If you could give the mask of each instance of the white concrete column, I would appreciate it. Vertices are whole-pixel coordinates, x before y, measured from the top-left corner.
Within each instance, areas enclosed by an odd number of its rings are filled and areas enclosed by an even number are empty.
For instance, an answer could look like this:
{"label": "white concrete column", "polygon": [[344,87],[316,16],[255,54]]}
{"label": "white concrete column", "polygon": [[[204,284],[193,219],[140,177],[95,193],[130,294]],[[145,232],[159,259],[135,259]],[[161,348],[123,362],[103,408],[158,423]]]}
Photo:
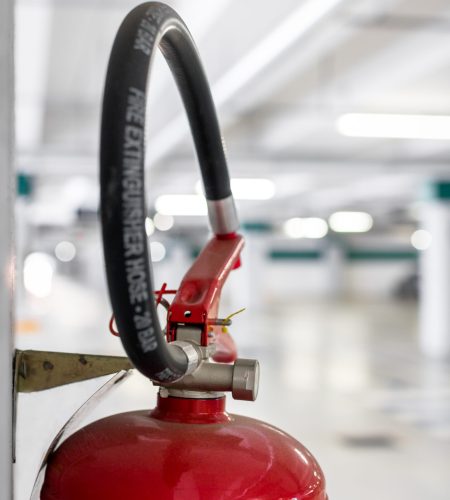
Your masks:
{"label": "white concrete column", "polygon": [[14,107],[14,83],[13,48],[14,4],[13,0],[2,0],[0,4],[0,495],[2,499],[12,499],[12,473],[11,454],[12,432],[11,406],[12,398],[12,319],[13,303],[12,299],[13,287],[14,264],[12,247],[14,183],[13,179]]}
{"label": "white concrete column", "polygon": [[346,291],[346,278],[345,274],[346,268],[346,260],[345,251],[339,241],[331,241],[326,249],[325,254],[326,257],[325,262],[327,276],[326,291],[326,295],[330,298],[339,298],[345,295]]}
{"label": "white concrete column", "polygon": [[421,227],[431,235],[429,247],[420,251],[419,265],[420,275],[420,305],[419,309],[420,315],[420,345],[423,352],[430,357],[439,358],[450,357],[450,182],[435,182],[430,185],[428,200],[424,203],[421,212]]}
{"label": "white concrete column", "polygon": [[250,229],[243,232],[246,239],[246,244],[243,254],[243,266],[240,271],[241,275],[245,275],[246,281],[246,286],[241,291],[241,296],[239,299],[243,304],[247,303],[247,307],[255,311],[264,307],[265,295],[266,290],[265,283],[267,276],[266,270],[269,265],[267,254],[268,246],[267,242],[268,240],[267,230],[263,227],[260,229]]}

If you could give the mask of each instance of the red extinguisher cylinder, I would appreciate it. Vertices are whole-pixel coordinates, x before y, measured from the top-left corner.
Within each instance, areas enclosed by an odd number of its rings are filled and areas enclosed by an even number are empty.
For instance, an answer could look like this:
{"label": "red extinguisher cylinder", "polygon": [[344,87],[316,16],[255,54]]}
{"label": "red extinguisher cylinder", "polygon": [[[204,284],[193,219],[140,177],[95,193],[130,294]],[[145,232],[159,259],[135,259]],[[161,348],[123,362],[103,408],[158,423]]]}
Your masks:
{"label": "red extinguisher cylinder", "polygon": [[151,500],[187,500],[268,499],[326,500],[324,475],[315,459],[303,445],[279,429],[255,419],[229,414],[225,410],[225,398],[207,399],[159,398],[157,406],[153,411],[144,410],[114,415],[92,423],[71,436],[49,459],[41,500]]}

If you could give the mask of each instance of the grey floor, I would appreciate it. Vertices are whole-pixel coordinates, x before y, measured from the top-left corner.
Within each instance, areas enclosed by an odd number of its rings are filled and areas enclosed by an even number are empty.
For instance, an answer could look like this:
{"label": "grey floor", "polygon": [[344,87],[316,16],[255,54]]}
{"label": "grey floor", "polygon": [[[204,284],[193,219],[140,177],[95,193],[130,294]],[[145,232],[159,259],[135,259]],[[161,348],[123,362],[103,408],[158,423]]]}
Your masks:
{"label": "grey floor", "polygon": [[[228,410],[268,421],[292,434],[306,445],[318,459],[327,477],[330,500],[450,500],[450,364],[427,361],[420,356],[416,347],[416,304],[388,301],[312,301],[298,300],[249,310],[236,319],[233,332],[240,347],[240,357],[258,357],[262,366],[261,390],[256,403],[237,402],[229,398]],[[22,315],[35,316],[40,326],[36,332],[17,335],[17,345],[21,348],[113,353],[122,353],[118,340],[107,334],[108,306],[103,298],[72,283],[63,281],[58,284],[61,294],[54,295],[45,307],[31,304]],[[68,418],[102,383],[104,379],[19,397],[17,429],[16,500],[28,499],[39,462],[52,437]],[[108,395],[84,423],[109,413],[153,406],[156,390],[141,375],[135,374],[114,392]]]}

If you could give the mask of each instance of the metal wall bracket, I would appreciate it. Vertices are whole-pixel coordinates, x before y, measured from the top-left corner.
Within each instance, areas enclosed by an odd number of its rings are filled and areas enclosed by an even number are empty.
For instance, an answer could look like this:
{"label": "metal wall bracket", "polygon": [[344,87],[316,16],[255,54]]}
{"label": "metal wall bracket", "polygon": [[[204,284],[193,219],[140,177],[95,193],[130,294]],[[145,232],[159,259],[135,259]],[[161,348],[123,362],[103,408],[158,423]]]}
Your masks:
{"label": "metal wall bracket", "polygon": [[13,464],[15,460],[15,446],[17,403],[18,393],[29,393],[41,391],[65,385],[113,374],[122,371],[128,371],[134,368],[130,361],[127,357],[83,354],[27,350],[16,350],[13,365],[13,414],[12,418],[13,426]]}
{"label": "metal wall bracket", "polygon": [[28,350],[24,351],[16,350],[14,362],[14,380],[15,392],[27,393],[40,391],[60,386],[116,373],[122,370],[128,370],[134,368],[127,357],[83,354]]}

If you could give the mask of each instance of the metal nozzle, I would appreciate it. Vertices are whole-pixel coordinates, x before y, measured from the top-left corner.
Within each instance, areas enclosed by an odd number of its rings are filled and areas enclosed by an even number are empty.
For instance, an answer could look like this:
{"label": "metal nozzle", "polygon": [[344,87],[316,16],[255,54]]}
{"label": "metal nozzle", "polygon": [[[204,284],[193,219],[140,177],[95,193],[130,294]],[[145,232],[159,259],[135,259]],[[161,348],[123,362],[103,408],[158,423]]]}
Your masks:
{"label": "metal nozzle", "polygon": [[239,359],[232,365],[217,363],[213,363],[206,361],[202,362],[195,371],[179,380],[169,384],[163,384],[167,389],[171,389],[191,391],[205,391],[212,392],[231,391],[234,399],[253,401],[257,398],[259,379],[259,364],[257,360]]}
{"label": "metal nozzle", "polygon": [[233,398],[238,400],[255,401],[257,396],[259,385],[259,364],[257,360],[245,359],[237,359],[234,364],[232,387],[232,394]]}

